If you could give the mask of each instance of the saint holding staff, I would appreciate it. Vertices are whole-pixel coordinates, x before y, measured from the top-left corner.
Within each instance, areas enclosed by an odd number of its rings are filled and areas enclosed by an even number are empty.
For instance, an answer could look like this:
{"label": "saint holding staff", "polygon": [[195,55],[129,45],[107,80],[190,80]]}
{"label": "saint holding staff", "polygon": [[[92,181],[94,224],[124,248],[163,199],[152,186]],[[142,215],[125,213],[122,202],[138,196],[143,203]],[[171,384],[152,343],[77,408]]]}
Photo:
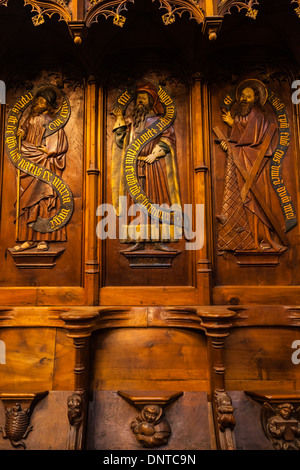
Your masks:
{"label": "saint holding staff", "polygon": [[[134,107],[131,114],[125,117],[123,108],[116,108],[113,112],[116,119],[113,131],[114,135],[112,167],[112,193],[113,203],[118,216],[123,211],[119,206],[119,196],[126,196],[126,182],[124,166],[124,157],[129,145],[142,140],[142,136],[147,128],[147,142],[138,153],[137,162],[137,183],[148,199],[156,205],[181,205],[175,153],[176,145],[175,133],[172,124],[160,133],[153,131],[153,126],[165,112],[155,85],[151,83],[142,83],[137,85],[134,98]],[[144,220],[140,225],[140,237],[129,250],[134,251],[144,249],[145,242],[155,242],[154,249],[168,251],[168,247],[164,242],[171,241],[164,239],[161,233],[154,238],[149,235],[148,215],[144,214]],[[128,206],[132,205],[132,200],[128,195]],[[129,232],[126,242],[132,242]]]}

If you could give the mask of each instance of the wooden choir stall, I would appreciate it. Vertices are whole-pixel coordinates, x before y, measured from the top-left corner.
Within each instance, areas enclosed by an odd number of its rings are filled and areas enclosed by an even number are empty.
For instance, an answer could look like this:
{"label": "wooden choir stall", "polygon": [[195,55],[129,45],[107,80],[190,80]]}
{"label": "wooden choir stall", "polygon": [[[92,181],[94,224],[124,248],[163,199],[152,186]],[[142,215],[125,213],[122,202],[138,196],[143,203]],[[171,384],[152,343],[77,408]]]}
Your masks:
{"label": "wooden choir stall", "polygon": [[299,220],[300,168],[300,0],[0,0],[0,450],[26,449],[31,450],[300,450],[300,225]]}

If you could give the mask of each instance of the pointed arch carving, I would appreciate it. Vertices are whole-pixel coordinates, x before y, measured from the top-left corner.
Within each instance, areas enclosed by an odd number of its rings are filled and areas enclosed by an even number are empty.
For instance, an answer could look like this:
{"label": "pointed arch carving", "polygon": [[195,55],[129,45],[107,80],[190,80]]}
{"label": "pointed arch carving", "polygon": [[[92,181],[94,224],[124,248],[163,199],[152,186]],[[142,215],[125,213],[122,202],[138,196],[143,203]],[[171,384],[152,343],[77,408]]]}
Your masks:
{"label": "pointed arch carving", "polygon": [[[180,18],[184,12],[188,12],[190,15],[190,19],[195,19],[199,25],[205,21],[205,13],[203,9],[200,5],[200,0],[152,0],[152,3],[160,3],[159,9],[165,10],[165,12],[162,16],[162,19],[165,25],[172,24],[175,20],[177,14]],[[104,15],[106,19],[113,16],[113,23],[118,26],[123,26],[126,20],[125,16],[120,13],[127,11],[127,3],[134,3],[134,0],[92,0],[92,6],[86,14],[86,24],[88,28],[93,22],[97,22],[100,15]]]}
{"label": "pointed arch carving", "polygon": [[24,0],[24,5],[31,5],[31,11],[36,13],[36,15],[32,17],[32,21],[35,27],[45,22],[44,15],[51,17],[56,14],[59,16],[58,21],[65,21],[67,24],[72,18],[72,12],[68,7],[64,0],[47,0],[43,1],[39,0]]}
{"label": "pointed arch carving", "polygon": [[256,18],[258,11],[254,6],[259,4],[258,0],[246,0],[242,1],[238,0],[220,0],[218,6],[218,14],[220,15],[231,14],[231,10],[234,6],[238,11],[239,12],[244,9],[247,9],[246,16],[248,16],[254,19],[256,19]]}

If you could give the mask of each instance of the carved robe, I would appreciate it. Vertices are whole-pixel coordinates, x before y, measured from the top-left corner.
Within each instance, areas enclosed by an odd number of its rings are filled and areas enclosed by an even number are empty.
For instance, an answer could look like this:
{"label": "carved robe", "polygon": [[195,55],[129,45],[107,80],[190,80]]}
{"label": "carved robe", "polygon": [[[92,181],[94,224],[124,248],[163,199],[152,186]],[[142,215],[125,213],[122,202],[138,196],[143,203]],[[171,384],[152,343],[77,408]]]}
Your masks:
{"label": "carved robe", "polygon": [[[173,127],[171,126],[157,137],[150,141],[142,150],[139,154],[137,162],[137,171],[138,181],[142,189],[150,200],[155,204],[181,205],[178,177],[175,156],[175,133]],[[148,115],[136,128],[130,116],[125,125],[114,129],[114,139],[112,157],[112,194],[113,202],[117,215],[122,214],[122,208],[119,207],[119,196],[126,196],[126,183],[124,175],[124,165],[125,151],[128,145],[141,134],[144,130],[155,122],[160,117],[154,114]],[[150,155],[157,144],[164,150],[165,155],[156,159],[153,163],[149,164],[144,161],[144,157]],[[133,203],[132,199],[128,196],[127,207]],[[145,215],[143,224],[147,224],[147,215]]]}
{"label": "carved robe", "polygon": [[[38,216],[42,218],[50,218],[55,215],[58,209],[58,198],[57,194],[51,186],[25,173],[21,173],[20,212],[20,222],[19,241],[66,241],[66,232],[65,228],[49,233],[39,233],[32,229],[31,225],[37,220]],[[66,135],[62,128],[50,136],[42,138],[45,131],[44,124],[49,123],[53,118],[46,114],[42,114],[37,116],[27,118],[21,127],[25,132],[25,137],[21,146],[21,155],[36,164],[38,164],[58,175],[61,176],[66,164],[66,153],[68,149],[68,145]],[[47,146],[49,154],[45,153],[38,147],[42,145]]]}
{"label": "carved robe", "polygon": [[[225,175],[225,187],[222,206],[222,215],[226,222],[220,227],[219,234],[218,246],[220,250],[255,249],[255,239],[257,244],[263,240],[266,241],[266,230],[274,231],[270,222],[249,189],[244,203],[241,198],[241,192],[245,182],[230,156],[228,154]],[[270,122],[261,108],[254,106],[248,115],[244,117],[236,116],[232,128],[230,136],[228,140],[231,145],[232,150],[235,154],[244,170],[249,175],[264,142]],[[268,163],[272,153],[272,143],[267,150],[261,164],[254,182],[257,188],[262,195],[266,204],[272,209],[271,197],[272,191],[270,180],[268,173],[269,168]]]}

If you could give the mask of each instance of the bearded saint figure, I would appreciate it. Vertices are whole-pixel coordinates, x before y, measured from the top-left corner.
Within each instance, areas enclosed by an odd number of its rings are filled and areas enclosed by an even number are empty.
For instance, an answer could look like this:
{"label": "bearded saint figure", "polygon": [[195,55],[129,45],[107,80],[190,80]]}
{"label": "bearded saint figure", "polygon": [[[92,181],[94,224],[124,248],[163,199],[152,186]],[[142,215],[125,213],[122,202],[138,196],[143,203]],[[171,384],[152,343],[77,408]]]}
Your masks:
{"label": "bearded saint figure", "polygon": [[[261,252],[270,250],[278,252],[286,249],[281,243],[280,238],[269,219],[251,191],[251,186],[242,201],[241,196],[242,190],[245,184],[245,180],[236,167],[231,153],[234,153],[244,171],[249,175],[258,157],[270,128],[270,121],[262,108],[264,99],[262,89],[253,81],[249,80],[249,84],[241,88],[233,115],[228,111],[223,111],[222,120],[232,128],[228,139],[229,147],[226,141],[221,141],[220,145],[223,151],[227,153],[227,161],[225,175],[225,187],[222,205],[222,213],[216,217],[220,224],[218,244],[219,251],[252,250]],[[272,141],[270,137],[270,144],[264,153],[254,181],[267,206],[272,209],[272,199],[273,191],[268,173],[270,158],[272,154]]]}
{"label": "bearded saint figure", "polygon": [[[125,118],[120,107],[113,112],[116,118],[114,129],[114,135],[112,167],[112,192],[113,204],[118,216],[122,211],[119,205],[119,196],[126,195],[124,172],[124,157],[127,146],[143,132],[145,128],[151,125],[163,114],[164,110],[157,93],[156,86],[150,83],[145,83],[137,86],[134,107],[132,114]],[[151,140],[139,153],[137,164],[137,175],[140,186],[150,200],[157,205],[166,204],[170,207],[174,204],[181,205],[180,200],[179,187],[175,155],[175,129],[171,126],[157,137]],[[144,249],[146,242],[154,241],[154,249],[169,251],[170,249],[165,243],[171,240],[164,240],[161,234],[155,240],[148,238],[146,233],[141,231],[141,237],[128,251],[134,251]],[[144,226],[147,226],[148,215],[142,216]],[[128,196],[128,207],[133,202]],[[133,241],[128,237],[127,242]]]}
{"label": "bearded saint figure", "polygon": [[[44,138],[45,128],[44,126],[54,119],[54,115],[58,108],[56,91],[51,87],[45,87],[36,93],[34,98],[28,115],[21,124],[17,134],[21,142],[21,152],[22,156],[34,163],[39,165],[59,176],[61,176],[66,164],[66,153],[68,149],[68,144],[66,135],[63,129],[60,129],[51,135]],[[49,233],[41,233],[31,229],[38,217],[45,218],[50,218],[54,216],[57,211],[58,196],[54,189],[49,185],[40,180],[22,172],[20,178],[21,184],[19,205],[20,203],[19,224],[19,228],[18,241],[23,243],[14,247],[14,251],[23,251],[32,248],[36,246],[38,251],[47,251],[49,248],[48,242],[53,241],[66,241],[66,232],[65,227],[56,231]]]}

